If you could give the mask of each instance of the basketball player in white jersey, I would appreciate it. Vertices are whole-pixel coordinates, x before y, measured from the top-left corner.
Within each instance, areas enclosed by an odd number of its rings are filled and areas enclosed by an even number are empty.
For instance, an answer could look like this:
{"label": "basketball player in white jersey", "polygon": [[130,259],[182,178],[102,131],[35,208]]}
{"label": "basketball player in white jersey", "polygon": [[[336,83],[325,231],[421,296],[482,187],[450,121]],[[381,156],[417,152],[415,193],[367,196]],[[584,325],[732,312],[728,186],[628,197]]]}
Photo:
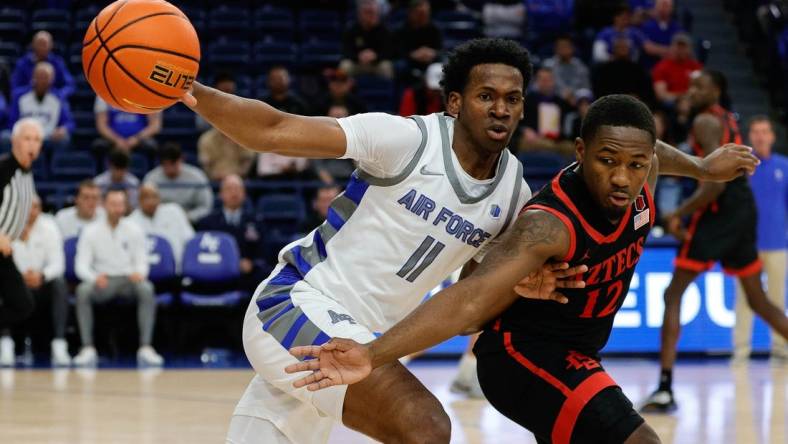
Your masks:
{"label": "basketball player in white jersey", "polygon": [[[523,115],[523,96],[532,72],[528,52],[514,42],[497,39],[473,40],[457,48],[445,65],[443,85],[448,113],[406,118],[379,113],[363,114],[341,119],[284,114],[263,103],[225,94],[198,84],[183,101],[229,137],[247,148],[290,156],[317,158],[351,158],[359,163],[344,193],[333,201],[326,222],[305,237],[283,248],[273,274],[257,288],[248,308],[243,329],[244,350],[257,373],[235,409],[226,441],[233,443],[311,443],[327,441],[334,420],[383,442],[449,442],[450,423],[438,400],[401,364],[395,363],[376,370],[364,383],[315,392],[292,388],[295,376],[284,373],[285,366],[298,361],[287,352],[291,346],[321,344],[336,336],[367,343],[411,312],[428,292],[453,271],[467,263],[480,260],[484,247],[505,230],[532,194],[523,179],[522,164],[505,148]],[[565,270],[552,276],[574,274]]]}

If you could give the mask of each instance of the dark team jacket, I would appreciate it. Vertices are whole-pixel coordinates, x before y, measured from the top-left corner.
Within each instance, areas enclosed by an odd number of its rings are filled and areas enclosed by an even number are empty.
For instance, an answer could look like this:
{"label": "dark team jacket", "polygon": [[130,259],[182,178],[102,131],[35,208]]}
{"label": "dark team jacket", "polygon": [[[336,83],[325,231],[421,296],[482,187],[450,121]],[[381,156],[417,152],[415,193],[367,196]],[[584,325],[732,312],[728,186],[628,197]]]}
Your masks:
{"label": "dark team jacket", "polygon": [[571,165],[560,173],[526,204],[523,211],[542,210],[551,213],[564,223],[570,234],[570,247],[564,260],[572,266],[585,264],[589,269],[582,277],[586,283],[586,288],[560,290],[570,301],[566,304],[549,301],[520,298],[489,326],[494,330],[512,332],[514,340],[539,341],[564,347],[595,357],[607,342],[612,329],[614,317],[627,295],[636,264],[643,252],[645,240],[655,220],[655,206],[647,184],[621,219],[620,223],[615,226],[607,220],[593,200],[580,175],[574,171],[575,165]]}
{"label": "dark team jacket", "polygon": [[[714,202],[696,212],[696,218],[709,209],[713,213],[725,213],[730,214],[745,209],[754,211],[755,203],[747,176],[741,176],[726,184],[725,189]],[[701,113],[711,114],[719,120],[723,129],[723,135],[719,145],[730,143],[742,144],[742,139],[735,116],[720,105],[716,104]],[[703,149],[696,141],[693,133],[691,131],[689,141],[695,154],[700,157],[704,157]]]}

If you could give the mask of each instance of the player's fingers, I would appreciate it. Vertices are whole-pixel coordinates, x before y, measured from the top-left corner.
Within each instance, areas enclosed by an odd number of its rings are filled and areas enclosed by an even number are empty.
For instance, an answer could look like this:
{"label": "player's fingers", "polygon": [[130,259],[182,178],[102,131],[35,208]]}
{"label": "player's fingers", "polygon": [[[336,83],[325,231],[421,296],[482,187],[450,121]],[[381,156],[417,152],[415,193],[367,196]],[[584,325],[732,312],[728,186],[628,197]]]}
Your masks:
{"label": "player's fingers", "polygon": [[584,273],[588,271],[588,266],[584,265],[577,266],[558,271],[555,273],[556,277],[561,278],[573,277],[579,274]]}
{"label": "player's fingers", "polygon": [[323,379],[323,375],[321,371],[317,370],[309,375],[297,380],[292,383],[295,388],[300,388],[308,385],[313,384]]}
{"label": "player's fingers", "polygon": [[327,378],[325,378],[315,383],[311,384],[306,388],[310,391],[315,391],[330,387],[338,384],[335,383],[335,382]]}
{"label": "player's fingers", "polygon": [[579,280],[560,280],[555,282],[555,288],[585,288],[586,284],[585,281]]}
{"label": "player's fingers", "polygon": [[560,272],[561,270],[565,270],[569,268],[569,264],[566,262],[558,262],[560,263],[556,263],[548,264],[547,266],[550,271],[556,272]]}
{"label": "player's fingers", "polygon": [[186,106],[194,108],[197,104],[197,101],[195,97],[190,93],[192,92],[186,92],[181,98],[181,100]]}
{"label": "player's fingers", "polygon": [[286,373],[296,373],[305,371],[320,370],[320,361],[316,359],[314,360],[305,361],[289,365],[285,369]]}
{"label": "player's fingers", "polygon": [[556,292],[552,292],[550,295],[550,299],[562,304],[565,304],[569,302],[568,298],[560,293]]}
{"label": "player's fingers", "polygon": [[289,349],[290,354],[295,357],[299,358],[310,357],[315,357],[319,356],[321,350],[321,346],[296,346],[298,347],[293,347]]}

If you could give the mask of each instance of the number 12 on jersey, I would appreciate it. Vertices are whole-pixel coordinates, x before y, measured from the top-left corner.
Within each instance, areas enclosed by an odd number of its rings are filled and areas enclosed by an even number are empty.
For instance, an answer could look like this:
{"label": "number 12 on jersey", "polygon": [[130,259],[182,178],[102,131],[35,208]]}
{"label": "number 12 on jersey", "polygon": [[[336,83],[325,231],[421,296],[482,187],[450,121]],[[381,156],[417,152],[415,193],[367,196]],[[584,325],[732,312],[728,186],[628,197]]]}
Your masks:
{"label": "number 12 on jersey", "polygon": [[398,276],[405,279],[409,282],[414,282],[426,268],[433,263],[436,258],[445,247],[444,243],[437,241],[431,236],[427,236],[416,250],[397,273]]}

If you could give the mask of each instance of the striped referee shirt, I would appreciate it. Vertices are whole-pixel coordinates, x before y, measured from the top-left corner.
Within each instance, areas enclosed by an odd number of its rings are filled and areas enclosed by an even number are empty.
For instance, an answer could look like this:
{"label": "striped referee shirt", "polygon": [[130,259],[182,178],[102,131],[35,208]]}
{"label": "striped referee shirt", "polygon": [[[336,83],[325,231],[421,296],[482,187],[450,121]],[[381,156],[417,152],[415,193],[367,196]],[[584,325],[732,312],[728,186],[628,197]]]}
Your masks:
{"label": "striped referee shirt", "polygon": [[2,191],[0,195],[0,234],[8,236],[12,240],[18,239],[24,229],[29,213],[35,191],[33,176],[31,170],[24,170],[11,153],[0,156],[0,187]]}

